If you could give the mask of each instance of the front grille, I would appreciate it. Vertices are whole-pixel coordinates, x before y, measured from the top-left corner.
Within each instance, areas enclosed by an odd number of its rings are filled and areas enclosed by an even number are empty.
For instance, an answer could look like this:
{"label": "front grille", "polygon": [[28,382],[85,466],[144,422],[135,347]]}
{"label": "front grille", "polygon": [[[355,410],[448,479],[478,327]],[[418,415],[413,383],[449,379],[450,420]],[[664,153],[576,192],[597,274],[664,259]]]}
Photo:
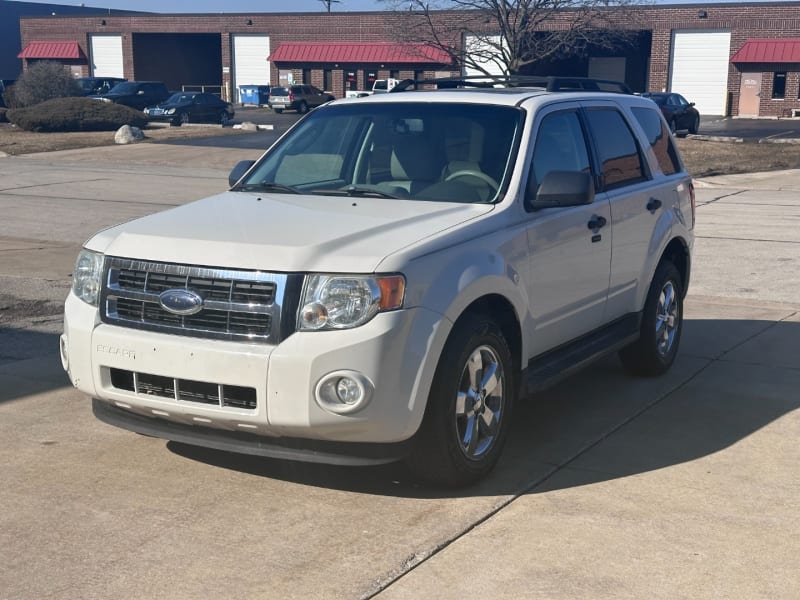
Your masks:
{"label": "front grille", "polygon": [[[189,336],[273,343],[279,342],[281,309],[288,275],[255,271],[230,270],[184,265],[138,261],[108,256],[101,300],[101,320],[111,324]],[[202,308],[194,314],[177,314],[167,309],[161,301],[161,294],[169,290],[187,290],[202,299]]]}
{"label": "front grille", "polygon": [[257,398],[255,388],[178,379],[114,368],[110,368],[109,373],[112,386],[117,389],[127,391],[146,396],[154,396],[178,401],[195,402],[214,406],[253,410],[257,408]]}

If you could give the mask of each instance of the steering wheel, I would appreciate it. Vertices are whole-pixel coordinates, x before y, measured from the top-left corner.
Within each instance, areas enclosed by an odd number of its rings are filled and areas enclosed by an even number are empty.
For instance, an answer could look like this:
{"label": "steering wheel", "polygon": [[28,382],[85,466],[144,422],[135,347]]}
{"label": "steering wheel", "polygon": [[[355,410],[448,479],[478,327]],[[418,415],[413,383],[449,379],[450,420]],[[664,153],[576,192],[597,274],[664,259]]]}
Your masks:
{"label": "steering wheel", "polygon": [[499,189],[499,184],[492,178],[486,174],[480,171],[469,169],[464,170],[459,170],[452,173],[445,178],[445,181],[450,181],[457,178],[464,177],[474,177],[488,184],[496,195]]}

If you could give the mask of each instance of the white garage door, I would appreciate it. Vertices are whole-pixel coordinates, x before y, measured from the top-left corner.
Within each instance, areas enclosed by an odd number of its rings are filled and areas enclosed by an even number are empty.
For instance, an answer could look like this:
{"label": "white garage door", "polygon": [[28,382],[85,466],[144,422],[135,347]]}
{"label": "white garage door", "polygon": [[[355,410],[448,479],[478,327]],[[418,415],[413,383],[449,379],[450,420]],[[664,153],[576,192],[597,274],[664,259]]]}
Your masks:
{"label": "white garage door", "polygon": [[266,85],[270,83],[270,64],[267,58],[270,53],[269,36],[249,35],[234,35],[233,40],[233,64],[234,72],[233,81],[236,102],[240,102],[239,95],[239,87],[243,85]]}
{"label": "white garage door", "polygon": [[464,36],[464,47],[467,54],[472,56],[472,62],[483,68],[483,71],[474,67],[465,65],[463,71],[465,76],[476,76],[485,75],[484,71],[492,75],[502,76],[504,73],[503,66],[483,55],[497,54],[495,49],[500,42],[500,36],[490,36],[484,39],[471,35]]}
{"label": "white garage door", "polygon": [[90,39],[90,50],[92,67],[91,72],[92,76],[99,77],[124,77],[123,70],[123,62],[122,39],[121,35],[92,35]]}
{"label": "white garage door", "polygon": [[723,115],[725,111],[730,53],[730,31],[712,31],[694,30],[692,31],[673,31],[672,52],[670,64],[670,91],[681,94],[691,102],[695,102],[699,113],[709,115]]}

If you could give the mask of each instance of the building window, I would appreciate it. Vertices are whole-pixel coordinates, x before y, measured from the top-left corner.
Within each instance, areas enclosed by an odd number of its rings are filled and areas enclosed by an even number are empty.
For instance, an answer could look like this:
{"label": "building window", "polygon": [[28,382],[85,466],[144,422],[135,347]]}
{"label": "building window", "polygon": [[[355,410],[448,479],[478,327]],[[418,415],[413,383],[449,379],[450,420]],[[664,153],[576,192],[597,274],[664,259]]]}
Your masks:
{"label": "building window", "polygon": [[323,91],[332,91],[332,71],[329,69],[325,69],[323,72]]}
{"label": "building window", "polygon": [[400,78],[400,71],[398,70],[390,70],[389,78],[398,79]]}
{"label": "building window", "polygon": [[356,74],[354,70],[352,71],[344,71],[344,89],[352,91],[358,90],[358,84]]}
{"label": "building window", "polygon": [[786,82],[786,72],[774,72],[773,76],[772,99],[781,99],[785,98]]}

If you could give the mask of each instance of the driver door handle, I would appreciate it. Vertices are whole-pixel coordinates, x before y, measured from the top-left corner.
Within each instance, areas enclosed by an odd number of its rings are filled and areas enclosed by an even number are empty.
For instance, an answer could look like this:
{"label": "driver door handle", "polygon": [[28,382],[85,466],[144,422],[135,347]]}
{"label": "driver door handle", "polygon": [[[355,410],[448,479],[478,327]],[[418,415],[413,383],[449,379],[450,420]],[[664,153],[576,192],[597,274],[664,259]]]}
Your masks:
{"label": "driver door handle", "polygon": [[589,229],[593,231],[596,231],[603,227],[607,224],[607,220],[602,216],[597,215],[593,215],[587,224]]}

